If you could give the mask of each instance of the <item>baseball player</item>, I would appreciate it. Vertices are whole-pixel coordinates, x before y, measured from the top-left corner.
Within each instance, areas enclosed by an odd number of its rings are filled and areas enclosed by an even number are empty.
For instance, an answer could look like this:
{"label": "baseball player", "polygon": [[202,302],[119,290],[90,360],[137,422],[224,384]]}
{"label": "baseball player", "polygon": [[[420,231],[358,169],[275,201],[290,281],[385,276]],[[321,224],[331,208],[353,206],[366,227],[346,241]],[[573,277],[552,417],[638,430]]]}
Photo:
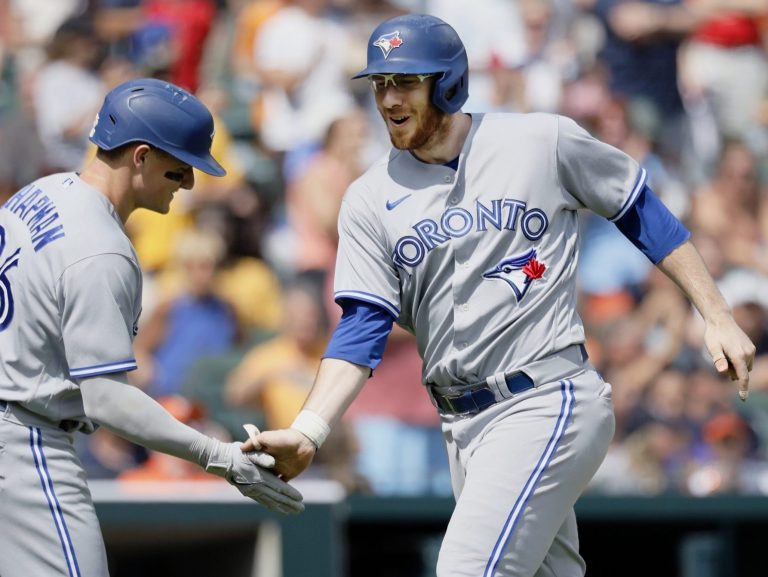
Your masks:
{"label": "baseball player", "polygon": [[108,571],[103,541],[83,469],[72,445],[74,431],[91,432],[100,424],[132,442],[195,462],[236,486],[242,494],[280,512],[291,513],[303,510],[302,497],[296,490],[259,465],[270,466],[275,461],[267,455],[239,451],[240,443],[222,443],[178,422],[155,401],[127,382],[127,371],[137,368],[131,346],[140,312],[141,270],[123,225],[133,210],[141,207],[166,214],[176,190],[194,186],[193,167],[216,176],[226,173],[209,152],[214,129],[212,115],[193,95],[169,83],[152,79],[137,79],[118,86],[107,95],[90,135],[99,152],[81,173],[61,173],[42,178],[21,189],[0,208],[0,526],[0,574],[4,577],[54,576],[69,577],[107,577]]}
{"label": "baseball player", "polygon": [[438,577],[544,576],[573,577],[584,575],[586,565],[580,556],[573,505],[603,459],[614,431],[611,389],[589,363],[583,344],[584,331],[576,310],[575,274],[578,254],[577,209],[587,208],[614,222],[627,237],[685,291],[706,320],[706,344],[719,372],[730,372],[745,399],[755,347],[736,324],[683,227],[647,187],[645,171],[624,153],[596,140],[568,118],[545,114],[465,114],[460,110],[468,95],[466,54],[461,41],[451,26],[430,15],[405,15],[383,22],[370,36],[367,67],[356,76],[368,78],[394,148],[347,189],[340,214],[335,296],[344,311],[306,403],[290,429],[264,432],[242,449],[261,448],[276,457],[276,471],[289,480],[306,468],[316,451],[378,364],[393,321],[415,334],[423,361],[423,382],[441,416],[457,504],[441,547],[437,569]]}

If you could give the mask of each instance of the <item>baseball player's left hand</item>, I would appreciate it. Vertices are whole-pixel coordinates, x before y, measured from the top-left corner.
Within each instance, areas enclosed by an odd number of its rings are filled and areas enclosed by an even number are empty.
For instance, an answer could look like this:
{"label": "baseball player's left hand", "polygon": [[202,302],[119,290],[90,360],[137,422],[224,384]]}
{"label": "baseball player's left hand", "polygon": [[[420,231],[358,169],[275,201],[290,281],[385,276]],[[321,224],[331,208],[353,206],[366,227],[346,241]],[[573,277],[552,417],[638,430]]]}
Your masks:
{"label": "baseball player's left hand", "polygon": [[211,439],[211,448],[207,461],[204,465],[205,470],[210,473],[224,478],[244,495],[260,503],[271,510],[286,514],[295,514],[304,510],[303,497],[300,492],[279,478],[271,470],[258,466],[253,459],[253,451],[242,451],[242,444],[238,442],[226,443]]}
{"label": "baseball player's left hand", "polygon": [[756,350],[755,346],[731,316],[716,322],[707,323],[704,336],[705,344],[717,371],[723,375],[728,374],[731,380],[737,382],[740,397],[744,402],[748,396],[749,382],[749,372],[752,368]]}
{"label": "baseball player's left hand", "polygon": [[253,451],[258,449],[274,457],[275,463],[273,470],[283,479],[287,481],[292,479],[305,470],[310,464],[317,450],[314,444],[302,433],[293,429],[281,429],[273,431],[266,431],[247,441],[240,447],[244,451]]}

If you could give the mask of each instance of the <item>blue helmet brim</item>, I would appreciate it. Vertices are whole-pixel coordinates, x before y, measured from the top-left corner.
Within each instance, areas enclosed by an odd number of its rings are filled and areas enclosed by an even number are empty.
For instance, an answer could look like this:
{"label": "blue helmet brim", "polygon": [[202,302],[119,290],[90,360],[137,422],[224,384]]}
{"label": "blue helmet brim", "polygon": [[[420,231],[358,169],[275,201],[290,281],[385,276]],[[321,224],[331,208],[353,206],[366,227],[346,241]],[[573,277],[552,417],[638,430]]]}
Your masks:
{"label": "blue helmet brim", "polygon": [[209,153],[204,156],[200,156],[178,149],[174,149],[164,148],[164,150],[179,160],[212,176],[222,176],[226,175],[226,171],[214,157]]}

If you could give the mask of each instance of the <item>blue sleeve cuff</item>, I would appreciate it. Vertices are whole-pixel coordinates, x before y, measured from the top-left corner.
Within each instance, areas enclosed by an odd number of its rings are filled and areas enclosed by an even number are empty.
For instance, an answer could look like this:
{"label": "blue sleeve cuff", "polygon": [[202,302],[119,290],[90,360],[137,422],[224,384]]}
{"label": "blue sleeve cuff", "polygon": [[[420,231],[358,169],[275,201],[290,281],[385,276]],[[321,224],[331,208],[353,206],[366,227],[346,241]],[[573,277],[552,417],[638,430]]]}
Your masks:
{"label": "blue sleeve cuff", "polygon": [[382,359],[385,346],[393,325],[393,318],[390,312],[375,304],[354,299],[338,299],[343,311],[342,317],[333,334],[325,352],[324,358],[332,358],[344,360],[357,365],[367,366],[373,370],[378,366]]}
{"label": "blue sleeve cuff", "polygon": [[690,231],[674,216],[649,187],[645,185],[632,206],[614,223],[624,236],[652,262],[657,264],[672,251],[690,238]]}

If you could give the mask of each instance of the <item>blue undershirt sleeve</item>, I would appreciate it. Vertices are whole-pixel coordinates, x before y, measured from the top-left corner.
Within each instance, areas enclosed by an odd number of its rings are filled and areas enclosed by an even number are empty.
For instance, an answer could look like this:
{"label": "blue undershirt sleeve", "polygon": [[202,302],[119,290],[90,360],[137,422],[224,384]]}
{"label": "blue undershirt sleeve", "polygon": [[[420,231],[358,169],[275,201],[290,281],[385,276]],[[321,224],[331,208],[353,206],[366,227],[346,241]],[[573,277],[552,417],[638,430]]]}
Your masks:
{"label": "blue undershirt sleeve", "polygon": [[641,192],[633,206],[615,224],[624,236],[652,262],[656,265],[673,250],[690,238],[690,232],[669,210],[652,191],[650,187],[646,185]]}
{"label": "blue undershirt sleeve", "polygon": [[344,360],[357,365],[367,366],[373,370],[381,362],[387,339],[392,329],[394,320],[391,314],[383,308],[374,304],[354,299],[339,299],[339,303],[343,310],[342,317],[333,334],[324,354],[323,358],[332,358]]}

